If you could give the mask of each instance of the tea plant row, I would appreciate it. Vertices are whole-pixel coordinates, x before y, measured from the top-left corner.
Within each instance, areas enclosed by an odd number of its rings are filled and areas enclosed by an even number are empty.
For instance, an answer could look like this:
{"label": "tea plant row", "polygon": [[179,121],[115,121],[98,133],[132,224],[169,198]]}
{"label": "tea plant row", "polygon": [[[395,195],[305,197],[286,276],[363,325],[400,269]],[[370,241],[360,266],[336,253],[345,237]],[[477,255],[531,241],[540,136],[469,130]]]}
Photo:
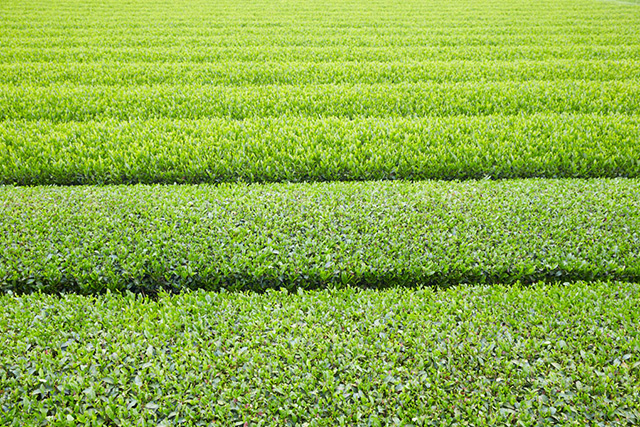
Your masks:
{"label": "tea plant row", "polygon": [[521,424],[578,425],[586,421],[606,425],[636,425],[640,420],[636,391],[640,388],[639,285],[609,281],[560,285],[463,287],[437,291],[392,289],[376,292],[350,289],[309,292],[269,292],[265,294],[189,293],[176,296],[163,295],[155,302],[128,295],[76,296],[0,296],[0,423],[7,426],[52,424],[62,426],[138,425],[308,425],[313,426],[465,423],[480,426]]}
{"label": "tea plant row", "polygon": [[136,121],[103,120],[95,122],[5,121],[0,133],[0,183],[24,185],[54,184],[185,183],[378,180],[385,179],[457,179],[547,177],[640,177],[640,116],[613,114],[533,114],[510,116],[407,118],[315,118],[307,117],[255,118],[239,121],[222,118],[190,120],[155,119]]}
{"label": "tea plant row", "polygon": [[191,288],[263,291],[268,288],[323,288],[329,286],[381,287],[427,285],[444,286],[462,283],[505,283],[550,280],[640,279],[640,183],[636,179],[618,180],[537,180],[403,183],[392,182],[202,186],[8,187],[1,188],[0,259],[0,285],[4,291],[101,293],[108,289],[153,293],[163,289],[174,291]]}
{"label": "tea plant row", "polygon": [[213,64],[193,62],[160,63],[152,62],[130,62],[125,65],[112,62],[53,62],[23,62],[0,65],[0,84],[49,86],[64,83],[83,86],[92,85],[114,85],[129,86],[166,84],[171,85],[232,85],[237,86],[335,84],[385,84],[435,82],[472,82],[497,81],[513,82],[572,80],[599,81],[619,81],[632,80],[640,75],[640,60],[592,60],[570,59],[564,60],[463,61],[458,60],[446,61],[360,62],[356,61],[312,62],[226,62]]}
{"label": "tea plant row", "polygon": [[52,86],[10,85],[0,86],[0,120],[17,119],[63,121],[103,120],[109,118],[128,120],[155,118],[189,119],[223,117],[238,120],[248,118],[289,116],[330,117],[415,117],[460,115],[465,116],[500,114],[506,115],[544,113],[616,113],[635,114],[640,112],[640,80],[598,82],[570,81],[497,82],[481,82],[372,84],[282,85],[229,87],[225,86],[181,86],[165,85],[143,86],[80,86],[64,84]]}

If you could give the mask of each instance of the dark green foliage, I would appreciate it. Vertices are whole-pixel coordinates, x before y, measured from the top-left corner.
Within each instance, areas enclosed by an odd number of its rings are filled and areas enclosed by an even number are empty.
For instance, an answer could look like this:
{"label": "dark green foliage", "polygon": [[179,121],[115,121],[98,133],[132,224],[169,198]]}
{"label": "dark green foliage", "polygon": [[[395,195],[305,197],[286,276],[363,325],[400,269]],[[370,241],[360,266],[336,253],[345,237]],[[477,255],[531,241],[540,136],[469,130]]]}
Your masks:
{"label": "dark green foliage", "polygon": [[78,296],[53,297],[36,294],[19,298],[0,295],[0,425],[104,426],[289,425],[330,426],[427,425],[596,425],[629,426],[640,423],[640,289],[637,284],[592,282],[556,286],[512,287],[458,287],[445,291],[392,289],[383,291],[331,290],[316,292],[270,292],[265,294],[191,293],[175,296],[162,295],[154,302],[127,296],[106,295],[93,298]]}
{"label": "dark green foliage", "polygon": [[153,293],[161,289],[173,291],[189,288],[248,290],[261,291],[268,288],[321,288],[329,285],[375,287],[428,285],[443,286],[459,283],[509,283],[517,281],[596,279],[640,279],[640,184],[637,180],[548,180],[402,183],[394,182],[199,186],[145,186],[29,188],[7,187],[0,189],[0,280],[3,290],[95,293],[109,289]]}

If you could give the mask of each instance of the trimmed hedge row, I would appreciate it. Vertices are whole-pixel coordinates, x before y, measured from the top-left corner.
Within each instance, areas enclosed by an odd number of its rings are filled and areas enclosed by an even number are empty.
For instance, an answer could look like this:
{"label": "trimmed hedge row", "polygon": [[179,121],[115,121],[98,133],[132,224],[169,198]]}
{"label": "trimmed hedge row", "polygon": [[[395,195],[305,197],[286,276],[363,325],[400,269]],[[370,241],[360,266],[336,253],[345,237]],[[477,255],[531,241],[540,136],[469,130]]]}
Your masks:
{"label": "trimmed hedge row", "polygon": [[417,119],[401,118],[361,118],[354,120],[334,118],[278,118],[237,121],[224,119],[182,120],[117,121],[54,123],[43,121],[7,121],[0,130],[0,183],[24,185],[55,184],[188,183],[310,181],[393,179],[446,179],[552,177],[640,177],[640,116],[610,115],[537,114],[529,116],[454,117]]}
{"label": "trimmed hedge row", "polygon": [[640,75],[640,62],[636,60],[590,60],[575,59],[537,61],[525,60],[503,61],[416,61],[374,62],[340,61],[320,63],[308,62],[273,62],[175,63],[135,62],[124,64],[112,62],[84,63],[80,62],[27,62],[0,64],[0,83],[46,85],[65,83],[80,85],[155,85],[159,84],[220,85],[275,85],[346,84],[350,83],[375,84],[417,83],[426,81],[445,82],[559,80],[584,80],[589,81],[628,80]]}
{"label": "trimmed hedge row", "polygon": [[397,47],[359,47],[251,46],[242,48],[213,46],[200,48],[184,47],[159,47],[143,49],[136,47],[127,48],[106,46],[102,47],[34,48],[7,48],[0,50],[0,63],[31,62],[35,63],[60,62],[161,62],[179,62],[212,63],[234,61],[249,62],[292,61],[318,63],[340,61],[372,61],[376,62],[405,61],[484,61],[543,60],[640,60],[640,40],[635,40],[631,43],[618,46],[585,44],[564,46],[560,45],[548,46],[508,46],[497,48],[490,46],[463,46],[443,47],[439,46]]}
{"label": "trimmed hedge row", "polygon": [[634,114],[640,112],[640,80],[602,82],[586,81],[481,82],[373,84],[279,85],[231,87],[223,86],[158,85],[154,86],[80,86],[65,84],[44,87],[28,85],[0,85],[0,120],[49,120],[57,122],[113,119],[134,120],[157,118],[190,119],[222,117],[236,120],[249,118],[290,116],[355,118],[360,117],[398,117],[502,115],[545,113],[617,113]]}
{"label": "trimmed hedge row", "polygon": [[251,294],[209,293],[199,292],[172,296],[162,295],[157,302],[126,296],[109,295],[92,298],[70,295],[59,298],[38,294],[18,298],[0,294],[0,424],[8,426],[39,425],[73,426],[132,425],[298,425],[321,426],[352,425],[563,425],[635,425],[639,424],[640,366],[640,288],[637,284],[588,282],[555,286],[513,287],[458,287],[444,291],[395,289],[376,292],[349,289],[314,292]]}
{"label": "trimmed hedge row", "polygon": [[196,288],[262,291],[269,288],[321,288],[334,285],[372,287],[431,285],[441,287],[459,283],[507,283],[546,280],[588,280],[605,279],[640,280],[640,196],[638,180],[547,180],[407,183],[397,182],[198,186],[157,186],[1,188],[0,197],[0,286],[3,291],[99,294],[107,289],[154,293],[162,289],[173,291]]}
{"label": "trimmed hedge row", "polygon": [[[373,31],[369,28],[314,28],[312,32],[298,28],[251,28],[242,32],[230,25],[213,32],[199,31],[195,34],[184,34],[166,30],[161,34],[142,34],[138,31],[111,33],[109,39],[113,45],[124,48],[134,47],[143,48],[171,47],[176,48],[187,46],[193,48],[206,48],[211,46],[230,47],[240,50],[246,47],[270,47],[274,46],[289,47],[297,46],[308,47],[343,47],[347,45],[351,47],[419,47],[426,46],[449,47],[491,46],[496,48],[519,46],[588,45],[624,46],[629,44],[629,34],[624,31],[595,32],[591,34],[572,33],[565,27],[559,31],[552,27],[543,28],[542,32],[525,31],[507,34],[485,30],[481,32],[469,32],[464,29],[452,31],[443,26],[433,28],[432,31],[413,32],[404,28],[396,28],[381,32]],[[47,33],[47,37],[38,36],[38,31],[13,31],[13,34],[0,36],[0,40],[4,46],[12,48],[46,48],[104,47],[104,34],[99,31],[85,31],[78,34],[63,34],[53,31]]]}

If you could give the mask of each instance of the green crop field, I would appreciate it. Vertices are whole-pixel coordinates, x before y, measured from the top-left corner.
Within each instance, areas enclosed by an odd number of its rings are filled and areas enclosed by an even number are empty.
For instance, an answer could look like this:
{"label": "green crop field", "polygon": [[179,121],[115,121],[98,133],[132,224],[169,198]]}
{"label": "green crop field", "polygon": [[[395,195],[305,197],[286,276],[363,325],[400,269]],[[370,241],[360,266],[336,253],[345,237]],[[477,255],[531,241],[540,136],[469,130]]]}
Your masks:
{"label": "green crop field", "polygon": [[177,0],[4,0],[0,2],[0,426],[391,426],[518,425],[627,426],[640,425],[640,2],[636,0]]}
{"label": "green crop field", "polygon": [[191,0],[178,3],[146,0],[139,3],[76,1],[4,1],[0,8],[0,122],[0,184],[86,184],[263,182],[403,179],[558,178],[640,177],[640,43],[638,7],[611,1],[403,1],[274,1],[208,2]]}

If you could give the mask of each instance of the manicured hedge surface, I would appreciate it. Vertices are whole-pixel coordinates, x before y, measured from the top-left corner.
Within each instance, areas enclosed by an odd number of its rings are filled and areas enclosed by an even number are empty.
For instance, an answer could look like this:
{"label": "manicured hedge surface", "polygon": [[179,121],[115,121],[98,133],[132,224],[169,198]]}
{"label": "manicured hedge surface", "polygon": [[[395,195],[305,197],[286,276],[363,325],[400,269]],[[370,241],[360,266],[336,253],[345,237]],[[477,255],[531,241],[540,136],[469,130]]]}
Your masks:
{"label": "manicured hedge surface", "polygon": [[537,114],[513,116],[422,118],[360,118],[356,119],[288,117],[237,121],[225,119],[181,120],[161,119],[128,122],[116,120],[62,123],[43,121],[7,121],[0,130],[0,183],[24,185],[47,184],[189,183],[242,181],[252,182],[361,180],[382,179],[444,179],[550,177],[640,177],[640,117],[615,114]]}
{"label": "manicured hedge surface", "polygon": [[153,293],[160,289],[176,291],[186,288],[249,290],[261,291],[267,288],[321,288],[332,284],[374,287],[429,285],[442,286],[459,283],[496,283],[543,280],[640,279],[640,182],[631,179],[597,180],[535,180],[403,183],[391,182],[201,186],[7,187],[0,189],[0,282],[3,290],[94,293],[110,289]]}
{"label": "manicured hedge surface", "polygon": [[[0,63],[31,63],[35,66],[50,62],[69,63],[94,63],[98,62],[125,63],[151,62],[155,64],[188,62],[208,64],[217,63],[289,61],[308,62],[313,64],[340,61],[375,62],[448,61],[512,61],[529,60],[544,61],[587,60],[624,61],[640,59],[640,40],[633,35],[633,28],[626,27],[629,43],[619,45],[582,43],[559,45],[516,45],[497,48],[491,45],[479,46],[401,46],[397,47],[375,46],[352,46],[348,44],[341,46],[246,46],[242,48],[225,46],[183,47],[151,47],[143,49],[136,47],[89,46],[69,47],[29,47],[7,48],[0,51]],[[610,22],[592,31],[612,31],[621,22]],[[587,30],[591,27],[585,23],[581,28],[578,23],[578,30]],[[637,25],[637,17],[627,25]],[[601,15],[596,15],[596,19],[602,19]],[[611,13],[610,9],[602,13]],[[577,30],[570,27],[568,31]]]}
{"label": "manicured hedge surface", "polygon": [[444,291],[395,289],[375,292],[349,289],[294,293],[270,292],[265,294],[189,293],[178,296],[163,295],[155,302],[127,296],[0,296],[0,424],[9,426],[36,425],[72,426],[77,425],[226,425],[476,425],[637,425],[640,420],[640,288],[637,284],[592,282],[553,286],[515,287],[458,287]]}
{"label": "manicured hedge surface", "polygon": [[237,120],[250,118],[291,116],[356,118],[361,117],[406,117],[479,116],[497,114],[571,113],[632,114],[640,113],[640,80],[597,82],[569,81],[496,82],[411,83],[366,85],[358,84],[235,86],[146,85],[134,86],[88,86],[61,84],[44,87],[27,85],[0,85],[0,120],[46,120],[58,122],[114,119],[133,120],[158,118],[195,119],[222,117]]}
{"label": "manicured hedge surface", "polygon": [[347,84],[357,82],[363,84],[378,84],[417,83],[422,81],[445,82],[511,81],[521,82],[530,81],[578,80],[595,81],[620,81],[631,80],[640,76],[640,63],[636,60],[623,59],[613,60],[556,59],[552,60],[464,61],[454,60],[370,62],[348,61],[316,62],[305,61],[291,62],[263,62],[245,61],[220,63],[180,62],[159,63],[151,62],[131,62],[124,65],[113,62],[32,62],[0,63],[0,84],[28,84],[46,86],[67,83],[82,85],[156,85],[160,84],[221,85],[276,85]]}
{"label": "manicured hedge surface", "polygon": [[[0,425],[108,426],[257,425],[636,425],[640,423],[640,292],[640,10],[629,3],[585,0],[402,0],[219,0],[124,2],[120,0],[3,0],[0,4],[0,402]],[[534,177],[557,178],[506,181],[412,182],[406,180],[455,180]],[[365,181],[302,184],[298,181]],[[53,184],[84,187],[28,187]]]}
{"label": "manicured hedge surface", "polygon": [[162,0],[127,3],[114,0],[98,1],[5,0],[0,6],[0,88],[0,184],[33,185],[319,181],[390,179],[453,179],[555,177],[639,177],[640,57],[640,20],[635,6],[615,2],[575,0],[525,2],[518,0],[435,1],[411,0],[391,5],[388,1],[330,0],[322,3],[296,0],[280,3],[267,0],[190,1],[168,5]]}

